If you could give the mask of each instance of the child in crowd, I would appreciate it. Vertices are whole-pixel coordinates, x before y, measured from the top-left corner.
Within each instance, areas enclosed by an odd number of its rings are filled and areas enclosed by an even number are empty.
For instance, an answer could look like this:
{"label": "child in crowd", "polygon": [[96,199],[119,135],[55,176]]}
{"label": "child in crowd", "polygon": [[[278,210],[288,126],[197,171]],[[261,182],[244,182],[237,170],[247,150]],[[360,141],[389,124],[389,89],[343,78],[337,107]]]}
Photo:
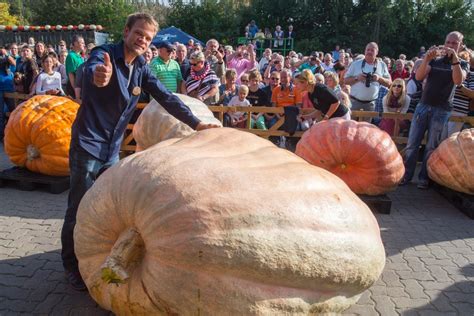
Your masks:
{"label": "child in crowd", "polygon": [[[230,101],[228,105],[229,106],[250,106],[250,103],[246,98],[249,92],[249,88],[245,85],[241,85],[238,92],[238,95],[234,96]],[[231,126],[234,127],[245,128],[245,124],[247,117],[245,113],[236,111],[234,112],[230,112],[229,115],[231,118]]]}

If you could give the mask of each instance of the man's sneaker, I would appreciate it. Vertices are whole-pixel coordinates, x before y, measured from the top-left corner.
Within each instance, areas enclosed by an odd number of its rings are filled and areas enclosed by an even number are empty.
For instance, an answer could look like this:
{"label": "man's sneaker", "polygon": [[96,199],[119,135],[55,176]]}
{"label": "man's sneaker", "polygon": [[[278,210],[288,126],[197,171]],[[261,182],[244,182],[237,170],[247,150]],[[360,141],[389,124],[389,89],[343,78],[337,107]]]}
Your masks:
{"label": "man's sneaker", "polygon": [[411,181],[406,178],[403,178],[399,184],[399,186],[404,186],[410,183]]}
{"label": "man's sneaker", "polygon": [[74,290],[79,291],[85,291],[88,289],[87,288],[79,272],[77,272],[65,271],[65,275],[67,280]]}
{"label": "man's sneaker", "polygon": [[420,181],[417,186],[418,189],[422,189],[425,190],[429,188],[429,181],[427,180],[420,180]]}

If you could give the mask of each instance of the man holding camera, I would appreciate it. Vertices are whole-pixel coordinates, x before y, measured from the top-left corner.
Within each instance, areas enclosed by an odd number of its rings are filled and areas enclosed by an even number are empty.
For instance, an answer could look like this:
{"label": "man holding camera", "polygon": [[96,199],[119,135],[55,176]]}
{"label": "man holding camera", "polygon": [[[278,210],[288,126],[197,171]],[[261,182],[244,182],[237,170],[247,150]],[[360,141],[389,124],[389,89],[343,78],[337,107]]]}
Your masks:
{"label": "man holding camera", "polygon": [[380,85],[388,87],[391,85],[391,78],[388,70],[386,64],[378,59],[377,56],[379,49],[377,43],[373,42],[366,45],[364,59],[354,61],[349,67],[344,77],[344,83],[351,85],[351,93],[350,97],[352,105],[352,110],[375,111],[375,102],[378,96]]}
{"label": "man holding camera", "polygon": [[428,130],[428,139],[426,145],[422,166],[419,175],[418,189],[427,189],[429,185],[429,180],[426,166],[428,158],[446,136],[446,129],[453,105],[454,89],[463,82],[469,69],[468,63],[460,59],[457,54],[462,46],[463,40],[463,35],[456,31],[448,34],[446,38],[443,46],[435,46],[430,48],[423,57],[422,63],[416,72],[416,80],[421,81],[426,80],[422,93],[422,97],[416,108],[410,128],[408,141],[405,156],[405,175],[400,184],[403,185],[409,183],[414,175],[417,159],[419,147],[424,137],[426,131]]}
{"label": "man holding camera", "polygon": [[215,39],[211,39],[207,41],[206,46],[205,54],[206,60],[209,64],[211,69],[215,72],[217,76],[223,84],[225,82],[225,78],[226,66],[224,62],[224,54],[219,51],[219,42]]}

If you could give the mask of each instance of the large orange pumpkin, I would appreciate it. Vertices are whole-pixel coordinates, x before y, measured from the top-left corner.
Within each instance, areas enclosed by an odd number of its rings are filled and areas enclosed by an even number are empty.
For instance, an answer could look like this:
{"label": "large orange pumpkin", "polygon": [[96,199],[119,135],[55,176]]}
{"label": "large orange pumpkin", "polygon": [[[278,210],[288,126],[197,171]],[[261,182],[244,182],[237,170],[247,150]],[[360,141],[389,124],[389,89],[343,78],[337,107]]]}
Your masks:
{"label": "large orange pumpkin", "polygon": [[25,167],[31,171],[54,176],[64,176],[69,174],[69,164],[68,159],[72,124],[76,116],[79,105],[73,101],[64,97],[50,96],[35,96],[21,104],[12,112],[5,130],[5,152],[13,163],[18,166]]}
{"label": "large orange pumpkin", "polygon": [[405,171],[403,161],[394,143],[388,134],[370,123],[339,119],[331,119],[313,125],[311,129],[304,133],[296,148],[296,154],[312,164],[323,168],[338,176],[357,194],[377,195],[385,193],[396,188],[403,176]]}
{"label": "large orange pumpkin", "polygon": [[385,264],[385,254],[378,225],[371,211],[339,178],[320,168],[314,167],[292,153],[276,147],[270,142],[251,134],[227,128],[218,128],[198,132],[182,139],[170,139],[126,158],[102,174],[81,200],[74,233],[75,247],[81,273],[92,297],[103,307],[119,315],[280,315],[340,312],[357,301],[361,293],[377,280]]}
{"label": "large orange pumpkin", "polygon": [[454,134],[442,142],[439,146],[430,156],[427,163],[429,177],[436,182],[451,189],[469,194],[474,195],[474,128],[470,128]]}

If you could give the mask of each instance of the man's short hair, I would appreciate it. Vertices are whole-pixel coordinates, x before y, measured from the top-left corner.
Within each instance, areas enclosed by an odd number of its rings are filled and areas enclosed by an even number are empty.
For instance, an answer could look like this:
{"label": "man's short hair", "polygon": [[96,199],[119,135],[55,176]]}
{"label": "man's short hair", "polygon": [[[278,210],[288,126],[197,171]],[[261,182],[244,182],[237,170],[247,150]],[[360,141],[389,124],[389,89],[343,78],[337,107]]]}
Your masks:
{"label": "man's short hair", "polygon": [[24,44],[21,48],[21,50],[27,49],[32,50],[30,46],[28,44]]}
{"label": "man's short hair", "polygon": [[446,37],[449,37],[451,35],[456,35],[461,43],[463,42],[464,35],[458,31],[452,31],[454,32],[450,32]]}
{"label": "man's short hair", "polygon": [[127,18],[126,25],[126,28],[130,29],[134,26],[136,22],[140,20],[144,20],[149,24],[155,27],[155,32],[158,32],[159,28],[158,22],[151,15],[147,13],[142,13],[138,12],[140,13],[136,13],[130,14]]}
{"label": "man's short hair", "polygon": [[210,39],[206,42],[206,46],[208,46],[212,43],[216,43],[214,44],[219,45],[218,41],[215,39]]}
{"label": "man's short hair", "polygon": [[368,46],[373,46],[378,52],[379,50],[379,48],[377,43],[375,42],[370,42],[366,45],[366,49]]}

